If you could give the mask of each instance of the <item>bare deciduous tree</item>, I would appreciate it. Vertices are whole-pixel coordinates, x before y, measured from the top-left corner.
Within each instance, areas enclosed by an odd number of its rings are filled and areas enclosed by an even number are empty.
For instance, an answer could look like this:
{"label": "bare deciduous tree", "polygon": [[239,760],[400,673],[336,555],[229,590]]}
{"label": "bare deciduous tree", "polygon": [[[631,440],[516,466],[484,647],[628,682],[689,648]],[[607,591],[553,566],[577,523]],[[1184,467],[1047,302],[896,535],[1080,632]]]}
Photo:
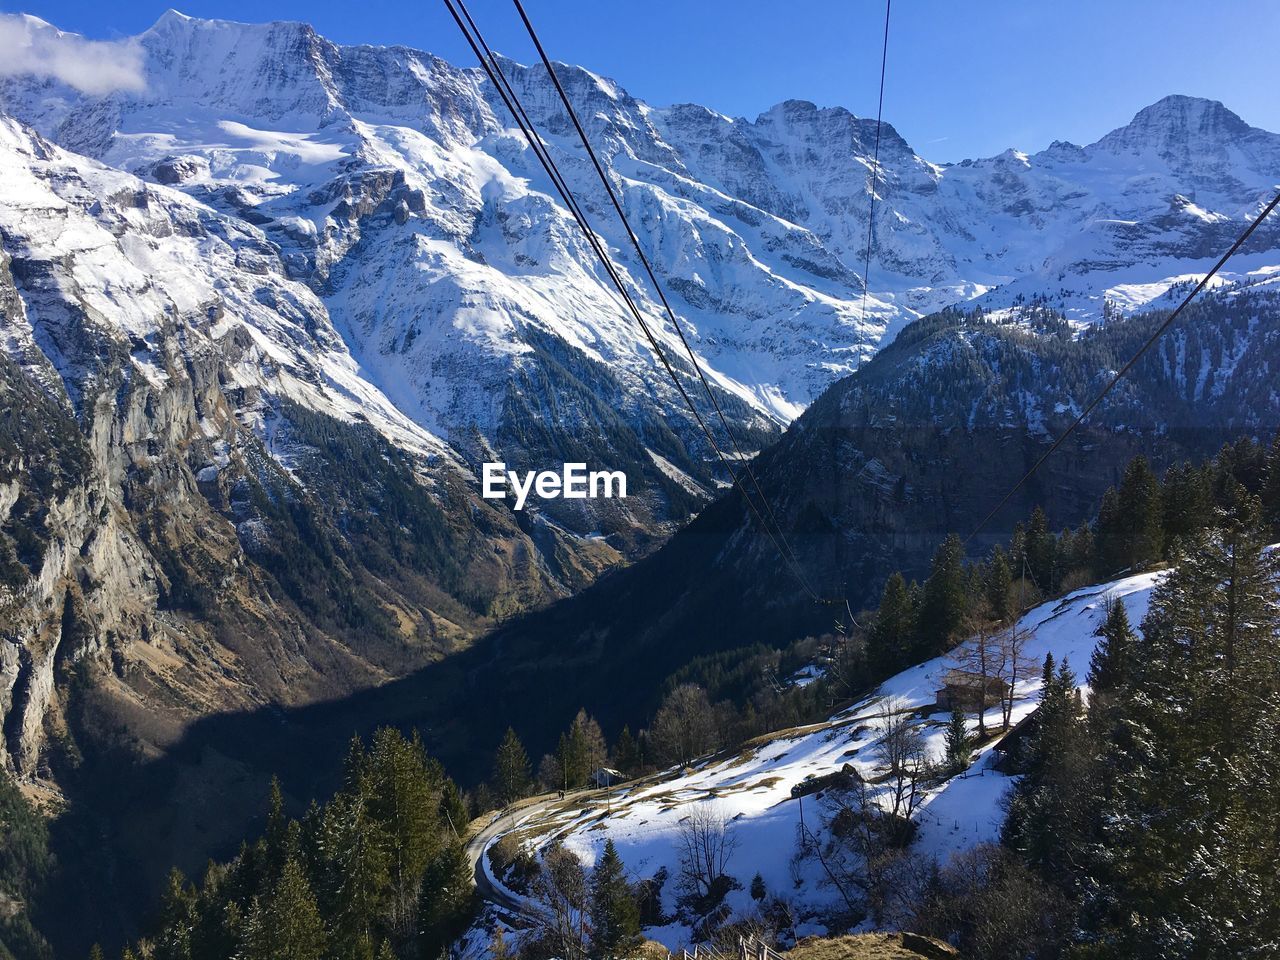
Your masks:
{"label": "bare deciduous tree", "polygon": [[537,912],[539,919],[534,931],[534,938],[548,955],[570,960],[587,960],[590,940],[589,911],[590,887],[585,869],[577,856],[557,844],[544,853],[541,869],[532,887],[533,897],[542,909]]}
{"label": "bare deciduous tree", "polygon": [[957,647],[950,659],[957,670],[974,678],[974,702],[972,706],[977,715],[979,739],[986,737],[985,717],[989,682],[998,676],[1000,652],[999,645],[995,642],[986,624],[977,625],[973,638]]}
{"label": "bare deciduous tree", "polygon": [[994,640],[999,651],[999,665],[998,676],[1004,683],[1001,693],[1002,730],[1007,731],[1011,725],[1011,716],[1014,703],[1017,683],[1032,675],[1036,668],[1036,662],[1025,654],[1025,650],[1031,635],[1029,631],[1021,630],[1016,625],[998,634]]}
{"label": "bare deciduous tree", "polygon": [[671,763],[687,764],[717,747],[717,722],[705,691],[695,684],[684,684],[675,688],[664,700],[655,717],[650,733],[652,744],[662,759]]}
{"label": "bare deciduous tree", "polygon": [[890,807],[889,812],[895,818],[910,819],[921,799],[920,784],[927,771],[928,761],[923,738],[918,725],[911,723],[911,713],[898,698],[888,697],[881,703],[878,714],[882,735],[875,747],[875,755],[888,774]]}
{"label": "bare deciduous tree", "polygon": [[707,897],[712,893],[721,877],[727,876],[727,868],[737,845],[737,840],[724,816],[714,805],[705,802],[694,805],[688,815],[682,822],[679,837],[680,859],[680,883],[685,892],[692,897]]}
{"label": "bare deciduous tree", "polygon": [[833,637],[830,644],[830,653],[826,671],[834,692],[840,697],[852,697],[865,684],[867,677],[867,646],[865,636],[859,631],[850,635]]}

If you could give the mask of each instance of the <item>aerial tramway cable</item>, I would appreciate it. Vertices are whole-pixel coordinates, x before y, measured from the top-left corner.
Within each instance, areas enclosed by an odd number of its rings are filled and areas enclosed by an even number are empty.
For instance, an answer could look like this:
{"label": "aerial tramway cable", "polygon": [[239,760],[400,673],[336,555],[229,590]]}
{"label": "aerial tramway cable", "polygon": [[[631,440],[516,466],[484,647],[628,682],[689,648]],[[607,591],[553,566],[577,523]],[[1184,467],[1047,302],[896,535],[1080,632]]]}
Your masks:
{"label": "aerial tramway cable", "polygon": [[884,95],[890,20],[891,0],[886,0],[884,29],[879,88],[879,93],[873,158],[869,207],[867,240],[864,265],[862,302],[860,311],[862,320],[866,321],[867,300],[869,287],[869,279],[874,233],[874,216],[879,163]]}
{"label": "aerial tramway cable", "polygon": [[817,602],[823,600],[809,584],[795,558],[772,531],[734,470],[675,372],[604,249],[527,115],[517,95],[507,80],[496,57],[485,41],[463,0],[443,0],[494,87],[513,116],[534,153],[567,207],[631,313],[644,333],[651,347],[722,464],[742,494],[747,505],[809,596]]}
{"label": "aerial tramway cable", "polygon": [[[777,532],[782,546],[798,568],[799,562],[765,494],[735,433],[731,427],[706,376],[678,320],[625,212],[615,189],[598,157],[546,51],[521,1],[513,0],[516,9],[560,98],[623,227],[667,315],[685,350],[691,364],[754,489]],[[805,588],[815,599],[821,599],[806,581]]]}
{"label": "aerial tramway cable", "polygon": [[[690,362],[768,516],[767,521],[705,422],[634,301],[537,132],[465,4],[465,0],[444,0],[453,18],[575,220],[689,410],[700,429],[756,519],[811,600],[821,603],[849,605],[846,598],[824,598],[812,588],[718,401],[636,235],[521,1],[512,0],[582,143],[690,361]],[[1280,202],[1278,193],[1209,271],[1055,441],[979,523],[963,541],[967,546],[1074,432],[1158,340]],[[878,176],[891,1],[886,1],[875,145],[873,155],[861,314],[865,321],[874,230],[874,215]]]}
{"label": "aerial tramway cable", "polygon": [[[890,22],[891,0],[886,0],[881,57],[877,113],[869,195],[869,206],[860,317],[864,325],[867,318],[867,305],[874,234],[874,217],[878,185],[879,159]],[[843,491],[842,472],[839,468],[838,443],[832,455],[833,469],[836,479],[838,493]],[[836,536],[836,566],[843,572],[843,536]],[[850,625],[858,625],[848,601],[846,592],[845,604]],[[837,431],[832,430],[833,438],[837,437]]]}
{"label": "aerial tramway cable", "polygon": [[1080,425],[1083,421],[1105,398],[1110,392],[1130,371],[1147,351],[1172,325],[1181,313],[1247,240],[1261,223],[1280,203],[1280,193],[1276,194],[1226,252],[1106,385],[1089,403],[1067,428],[980,522],[963,542],[966,546],[1013,497]]}
{"label": "aerial tramway cable", "polygon": [[[526,29],[607,194],[663,306],[671,324],[678,336],[717,416],[777,533],[776,543],[810,597],[820,603],[845,605],[851,622],[854,618],[846,598],[829,598],[820,596],[810,585],[803,575],[797,555],[791,546],[781,525],[716,397],[640,242],[628,219],[615,189],[598,157],[546,51],[521,1],[512,1]],[[886,6],[874,159],[872,168],[871,205],[868,228],[867,268],[864,272],[864,283],[862,312],[865,317],[871,239],[881,127],[891,0],[886,0]]]}

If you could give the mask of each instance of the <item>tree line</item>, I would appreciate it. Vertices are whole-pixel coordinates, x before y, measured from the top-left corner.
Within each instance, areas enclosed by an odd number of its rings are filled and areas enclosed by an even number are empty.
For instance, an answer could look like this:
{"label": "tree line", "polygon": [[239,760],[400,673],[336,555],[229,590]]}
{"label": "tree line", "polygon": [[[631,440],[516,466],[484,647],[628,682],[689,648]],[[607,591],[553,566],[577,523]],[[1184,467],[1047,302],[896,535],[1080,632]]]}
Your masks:
{"label": "tree line", "polygon": [[176,869],[171,875],[152,934],[124,950],[123,960],[399,960],[440,955],[471,921],[474,903],[471,869],[461,843],[469,820],[463,795],[438,762],[428,756],[419,738],[383,727],[367,743],[354,739],[345,762],[343,787],[325,804],[313,803],[300,819],[288,818],[278,784],[272,784],[264,832],[228,863],[211,863],[199,883],[191,883]]}
{"label": "tree line", "polygon": [[1007,545],[997,545],[983,562],[968,563],[960,536],[950,535],[936,551],[928,578],[922,583],[907,580],[900,572],[890,575],[865,635],[865,659],[871,677],[882,677],[945,652],[983,626],[1006,624],[1034,604],[1088,584],[1147,569],[1172,559],[1179,547],[1213,526],[1218,511],[1235,509],[1245,497],[1259,498],[1260,522],[1280,538],[1280,436],[1267,448],[1247,438],[1225,446],[1216,457],[1200,465],[1179,464],[1157,479],[1145,457],[1136,457],[1126,466],[1119,486],[1106,490],[1093,520],[1074,529],[1052,532],[1045,510],[1038,507],[1027,521],[1017,524]]}
{"label": "tree line", "polygon": [[[667,679],[664,698],[647,725],[635,732],[625,725],[610,744],[597,721],[581,709],[550,752],[534,763],[513,729],[497,747],[491,780],[473,792],[474,812],[506,806],[533,793],[591,787],[595,773],[608,766],[630,777],[695,760],[721,750],[732,749],[764,733],[820,719],[837,703],[850,701],[897,671],[957,649],[956,669],[1003,682],[1009,691],[1040,665],[1026,663],[1015,623],[1021,613],[1038,603],[1079,587],[1169,562],[1181,544],[1211,528],[1217,511],[1231,509],[1249,495],[1259,498],[1261,524],[1280,540],[1280,436],[1267,447],[1247,438],[1228,444],[1214,457],[1200,464],[1180,463],[1157,477],[1144,456],[1129,461],[1118,485],[1104,492],[1093,519],[1072,529],[1054,531],[1044,510],[1038,508],[982,561],[970,561],[958,536],[949,536],[936,551],[928,578],[918,583],[897,572],[887,578],[878,607],[825,635],[804,638],[779,651],[759,645],[698,658]],[[948,765],[964,766],[972,740],[959,737],[965,710],[957,710]],[[801,666],[817,662],[822,672],[803,685],[789,679]],[[1013,699],[1001,697],[1001,730],[1008,730]],[[974,706],[979,738],[987,736],[984,710]],[[957,646],[971,636],[976,643]]]}
{"label": "tree line", "polygon": [[1121,601],[1110,602],[1088,670],[1089,697],[1080,697],[1072,665],[1044,663],[1044,695],[1032,733],[1016,756],[1018,774],[999,846],[975,851],[965,863],[934,872],[912,920],[919,930],[949,937],[974,957],[1069,957],[1078,960],[1275,957],[1280,938],[1280,835],[1275,828],[1280,786],[1280,557],[1263,549],[1277,534],[1260,497],[1244,494],[1229,508],[1215,508],[1206,527],[1179,542],[1171,570],[1152,592],[1148,613],[1135,631]]}

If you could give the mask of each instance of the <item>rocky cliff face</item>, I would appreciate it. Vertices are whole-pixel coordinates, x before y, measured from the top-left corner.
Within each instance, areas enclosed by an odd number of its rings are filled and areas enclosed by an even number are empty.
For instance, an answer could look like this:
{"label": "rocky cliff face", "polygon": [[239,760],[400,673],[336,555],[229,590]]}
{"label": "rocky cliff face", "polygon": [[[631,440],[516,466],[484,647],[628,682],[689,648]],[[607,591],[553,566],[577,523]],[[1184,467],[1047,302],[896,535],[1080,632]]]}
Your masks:
{"label": "rocky cliff face", "polygon": [[63,152],[10,120],[0,125],[0,160],[7,191],[0,227],[0,324],[8,346],[0,365],[0,702],[5,718],[6,762],[25,775],[50,775],[49,742],[66,740],[66,698],[78,695],[107,703],[144,753],[163,747],[195,716],[268,703],[303,703],[372,685],[448,653],[497,619],[578,589],[620,556],[607,543],[570,537],[536,516],[521,527],[509,512],[480,499],[466,468],[448,449],[351,374],[354,366],[313,293],[290,279],[274,250],[255,231],[169,191]]}

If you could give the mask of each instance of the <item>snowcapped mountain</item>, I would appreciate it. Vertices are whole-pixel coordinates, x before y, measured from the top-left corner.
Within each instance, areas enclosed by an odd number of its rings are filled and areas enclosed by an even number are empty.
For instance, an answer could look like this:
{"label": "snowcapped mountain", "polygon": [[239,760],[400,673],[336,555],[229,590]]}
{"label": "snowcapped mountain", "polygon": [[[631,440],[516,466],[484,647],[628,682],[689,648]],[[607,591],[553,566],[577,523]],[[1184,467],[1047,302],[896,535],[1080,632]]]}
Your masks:
{"label": "snowcapped mountain", "polygon": [[[629,471],[635,496],[623,505],[559,501],[519,520],[554,580],[565,543],[590,554],[600,534],[623,556],[640,554],[721,484],[706,444],[619,303],[482,74],[407,48],[339,47],[300,23],[243,24],[193,19],[172,11],[127,44],[139,77],[115,92],[84,91],[52,76],[13,72],[0,79],[3,242],[15,293],[2,322],[7,356],[80,419],[104,382],[103,350],[120,359],[115,374],[159,390],[211,350],[219,359],[215,404],[290,471],[296,459],[278,413],[284,403],[349,424],[364,422],[437,475],[472,484],[478,462],[496,457],[529,469],[572,458]],[[834,380],[858,367],[907,321],[955,301],[978,297],[991,309],[1047,301],[1077,321],[1160,302],[1171,286],[1204,269],[1276,183],[1280,136],[1250,127],[1219,103],[1171,96],[1095,143],[941,166],[920,157],[888,126],[882,140],[871,292],[863,315],[862,263],[874,124],[838,109],[789,100],[749,122],[688,104],[655,109],[585,68],[564,67],[564,80],[731,420],[752,449],[766,444]],[[689,371],[569,126],[543,69],[505,61],[504,66],[679,368]],[[1280,224],[1261,228],[1224,280],[1266,277],[1279,261]],[[36,50],[76,40],[41,20],[19,18]]]}
{"label": "snowcapped mountain", "polygon": [[569,536],[538,517],[519,525],[509,511],[483,500],[451,447],[410,419],[364,377],[312,288],[288,277],[276,247],[248,221],[224,215],[182,193],[64,151],[13,119],[0,117],[0,336],[0,623],[0,707],[7,720],[6,761],[26,775],[39,770],[49,720],[65,708],[66,671],[86,658],[104,666],[97,692],[104,709],[153,711],[144,741],[163,740],[197,715],[272,701],[303,702],[382,682],[461,645],[500,616],[566,595],[619,559],[607,544]]}
{"label": "snowcapped mountain", "polygon": [[[429,563],[433,583],[472,613],[427,603],[441,618],[405,630],[466,638],[480,622],[575,590],[606,566],[644,553],[724,482],[692,422],[482,74],[407,48],[333,45],[304,24],[208,22],[170,12],[126,45],[137,78],[107,93],[33,71],[0,76],[0,235],[5,297],[0,329],[11,390],[43,394],[49,423],[76,423],[91,441],[95,469],[68,473],[66,489],[95,490],[91,502],[121,505],[121,529],[140,537],[134,473],[170,456],[199,515],[210,509],[231,525],[227,556],[261,556],[281,531],[245,491],[245,482],[367,510],[357,474],[339,494],[323,438],[369,428],[401,454],[436,508],[444,509],[461,563],[489,565],[469,583],[442,560]],[[1096,143],[941,166],[920,158],[890,126],[883,131],[870,296],[863,314],[862,264],[874,124],[842,110],[789,100],[750,122],[688,104],[654,109],[590,70],[565,66],[562,77],[727,412],[750,449],[764,446],[837,378],[860,367],[888,338],[921,313],[977,296],[993,317],[1031,301],[1061,307],[1074,322],[1163,302],[1172,286],[1205,269],[1277,182],[1280,136],[1250,127],[1220,104],[1181,96],[1164,99]],[[689,371],[540,66],[503,65],[678,367]],[[61,607],[61,584],[91,529],[58,530],[30,503],[44,482],[30,473],[50,444],[19,424],[2,499],[9,541],[59,544],[41,556],[6,546],[42,587],[40,603]],[[554,501],[522,515],[475,501],[477,464],[497,457],[526,470],[573,459],[630,473],[629,501]],[[1032,428],[1079,400],[1077,387],[1026,383],[1008,422]],[[157,573],[131,586],[135,607],[168,602],[181,554],[131,542],[125,554],[152,557]],[[1280,261],[1280,223],[1260,229],[1223,280],[1265,280]],[[14,664],[10,687],[35,726],[52,688],[53,643],[42,667]],[[33,17],[14,20],[37,51],[82,42]],[[865,450],[850,460],[873,488],[888,482]],[[858,531],[884,506],[873,496],[844,518]],[[918,379],[901,385],[938,404],[943,396]],[[339,510],[334,534],[359,554]],[[1213,353],[1220,383],[1231,381],[1230,365]],[[400,619],[402,603],[382,597],[384,614]],[[812,448],[795,455],[817,477]],[[374,676],[399,660],[375,657]],[[802,426],[788,450],[815,434]],[[141,637],[136,621],[119,636]]]}
{"label": "snowcapped mountain", "polygon": [[[794,586],[734,496],[706,504],[726,478],[483,74],[404,47],[336,46],[302,23],[241,24],[168,14],[127,46],[130,68],[117,84],[76,84],[39,70],[0,69],[0,695],[6,768],[61,788],[103,822],[83,834],[119,857],[106,868],[123,901],[143,902],[149,866],[184,860],[236,835],[271,769],[309,768],[369,718],[429,719],[433,739],[471,752],[534,689],[549,719],[603,689],[617,716],[643,709],[656,683],[693,657],[829,626],[828,609],[799,611]],[[1170,96],[1095,143],[939,166],[918,155],[889,125],[883,130],[869,290],[863,284],[874,123],[841,110],[790,100],[749,121],[688,104],[653,108],[592,71],[566,65],[560,73],[727,415],[750,450],[789,539],[824,592],[872,591],[889,568],[920,563],[939,536],[984,507],[1152,324],[1136,311],[1161,306],[1211,264],[1280,181],[1280,136],[1251,127],[1217,102]],[[1274,430],[1280,223],[1268,223],[1229,267],[1223,290],[1136,372],[1132,387],[1076,452],[1110,464],[1139,449],[1179,457],[1241,430]],[[542,68],[503,65],[677,368],[691,371]],[[579,460],[629,474],[628,501],[556,501],[519,514],[478,496],[477,465],[495,458],[526,470]],[[1045,476],[1065,521],[1113,478],[1078,457]],[[180,781],[191,800],[160,835],[131,819]],[[32,17],[6,19],[40,50],[84,50],[83,41]],[[610,568],[644,558],[568,603],[474,641],[514,615],[581,591]],[[156,780],[97,775],[121,751],[156,763]],[[1175,411],[1144,433],[1134,415],[1153,405]],[[983,312],[927,314],[975,299]],[[290,726],[281,707],[318,711]],[[702,513],[655,554],[677,524]]]}
{"label": "snowcapped mountain", "polygon": [[[338,47],[297,22],[252,25],[196,20],[171,11],[139,38],[144,89],[92,97],[50,80],[16,76],[0,84],[0,107],[68,149],[181,191],[217,211],[258,226],[290,275],[313,289],[364,379],[411,421],[453,445],[472,464],[491,450],[536,456],[522,444],[523,417],[566,418],[565,433],[578,438],[594,426],[581,395],[529,398],[548,350],[563,366],[607,370],[613,382],[588,389],[616,411],[629,439],[709,488],[708,452],[633,326],[483,75],[407,48]],[[882,142],[871,294],[864,317],[861,300],[874,123],[839,109],[786,101],[752,121],[727,118],[695,105],[653,108],[588,70],[566,66],[563,79],[698,350],[736,421],[762,441],[801,411],[828,383],[867,360],[885,336],[921,314],[985,293],[991,306],[1047,294],[1081,320],[1099,316],[1105,299],[1131,310],[1155,299],[1177,280],[1204,268],[1278,182],[1280,137],[1254,128],[1211,101],[1174,96],[1140,112],[1131,124],[1084,148],[1060,142],[1032,157],[1018,152],[944,167],[928,162],[887,126]],[[681,352],[651,295],[542,69],[506,61],[509,76],[673,356]],[[1264,229],[1235,270],[1258,271],[1279,263],[1280,226]],[[671,424],[675,437],[654,438],[658,421]],[[32,32],[53,29],[28,18]],[[595,452],[620,454],[617,442]]]}

